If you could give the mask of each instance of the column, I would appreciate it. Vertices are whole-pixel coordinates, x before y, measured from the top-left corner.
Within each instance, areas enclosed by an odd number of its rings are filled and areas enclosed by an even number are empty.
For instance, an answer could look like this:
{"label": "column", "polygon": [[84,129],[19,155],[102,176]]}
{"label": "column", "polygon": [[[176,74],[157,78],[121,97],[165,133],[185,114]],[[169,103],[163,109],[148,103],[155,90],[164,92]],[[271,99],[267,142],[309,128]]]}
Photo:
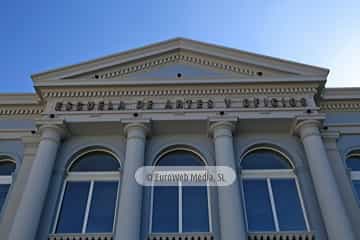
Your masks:
{"label": "column", "polygon": [[21,164],[17,165],[16,176],[13,178],[11,194],[7,195],[8,200],[7,205],[4,206],[1,211],[2,217],[0,223],[0,236],[4,239],[8,239],[10,233],[11,227],[17,212],[17,210],[21,201],[23,193],[25,189],[28,177],[30,173],[31,167],[35,158],[38,147],[40,140],[39,136],[25,136],[27,137],[22,137],[22,141],[24,149],[23,152],[23,158]]}
{"label": "column", "polygon": [[[247,240],[242,203],[240,193],[238,179],[234,183],[229,186],[219,186],[217,190],[218,194],[220,223],[220,230],[221,240]],[[234,155],[233,139],[232,132],[235,126],[230,122],[226,121],[214,122],[210,127],[213,136],[215,148],[216,162],[216,166],[224,166],[231,167],[236,173],[236,163]]]}
{"label": "column", "polygon": [[[346,212],[348,214],[350,221],[352,225],[360,220],[360,216],[358,215],[358,211],[353,211],[353,209],[358,209],[359,205],[356,197],[354,197],[354,193],[352,183],[349,179],[349,173],[339,150],[337,141],[340,136],[340,132],[333,132],[328,130],[321,133],[329,161],[332,167],[333,173],[334,176],[338,185],[339,191],[343,200]],[[354,235],[360,237],[360,228],[352,228]]]}
{"label": "column", "polygon": [[121,185],[120,199],[119,203],[115,235],[114,239],[120,240],[137,240],[140,238],[142,201],[142,187],[135,181],[135,174],[136,170],[144,165],[144,157],[146,140],[147,126],[143,123],[130,123],[125,126],[125,132],[127,136],[125,160]]}
{"label": "column", "polygon": [[35,240],[37,230],[42,210],[48,189],[54,163],[56,158],[56,154],[60,144],[61,137],[63,136],[64,132],[63,128],[57,125],[44,124],[39,130],[41,137],[33,164],[32,164],[25,188],[15,216],[14,221],[11,227],[8,240]]}
{"label": "column", "polygon": [[339,190],[326,153],[323,141],[320,135],[319,127],[320,123],[318,120],[305,120],[298,123],[295,130],[300,135],[306,154],[316,193],[319,202],[320,208],[327,232],[329,240],[337,240],[342,239],[353,240],[355,239],[351,228],[350,222],[346,213]]}

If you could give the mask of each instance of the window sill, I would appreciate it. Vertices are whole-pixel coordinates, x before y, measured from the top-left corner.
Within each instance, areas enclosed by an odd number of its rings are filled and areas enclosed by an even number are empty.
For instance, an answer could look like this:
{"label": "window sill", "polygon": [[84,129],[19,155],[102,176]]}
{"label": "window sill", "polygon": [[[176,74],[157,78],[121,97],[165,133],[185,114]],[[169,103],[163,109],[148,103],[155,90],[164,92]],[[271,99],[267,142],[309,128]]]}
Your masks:
{"label": "window sill", "polygon": [[315,236],[314,233],[310,232],[251,232],[253,233],[248,233],[248,240],[291,240],[315,240]]}
{"label": "window sill", "polygon": [[48,240],[113,240],[113,234],[111,233],[85,233],[83,234],[50,234],[48,238]]}
{"label": "window sill", "polygon": [[176,240],[188,240],[192,239],[201,240],[214,240],[213,234],[211,233],[199,233],[193,232],[195,233],[152,233],[148,236],[147,240],[169,240],[167,239]]}

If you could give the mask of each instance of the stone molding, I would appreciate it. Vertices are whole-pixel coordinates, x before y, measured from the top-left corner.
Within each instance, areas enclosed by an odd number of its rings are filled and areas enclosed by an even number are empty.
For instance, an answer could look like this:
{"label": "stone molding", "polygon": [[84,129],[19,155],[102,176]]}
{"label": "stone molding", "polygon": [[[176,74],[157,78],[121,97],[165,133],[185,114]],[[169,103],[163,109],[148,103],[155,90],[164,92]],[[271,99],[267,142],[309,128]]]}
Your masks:
{"label": "stone molding", "polygon": [[315,234],[312,232],[265,232],[263,233],[249,233],[248,236],[248,240],[315,240]]}
{"label": "stone molding", "polygon": [[215,239],[213,234],[211,233],[199,233],[193,232],[195,233],[152,233],[148,235],[147,240],[213,240]]}
{"label": "stone molding", "polygon": [[123,96],[121,97],[144,96],[190,96],[225,95],[235,95],[242,94],[246,95],[251,94],[290,94],[294,95],[303,94],[315,94],[318,90],[314,87],[252,87],[248,86],[228,87],[219,87],[215,86],[211,87],[198,87],[194,86],[188,87],[154,87],[148,86],[150,87],[123,88],[116,87],[106,88],[88,88],[44,89],[42,91],[42,95],[46,98],[62,98],[77,97],[75,98],[84,97],[116,97]]}
{"label": "stone molding", "polygon": [[13,106],[9,105],[5,106],[1,106],[1,102],[0,105],[0,118],[4,117],[5,116],[9,116],[23,118],[28,118],[33,119],[41,115],[41,114],[44,110],[44,106],[39,103],[39,105],[27,106],[28,105],[18,106],[20,105]]}
{"label": "stone molding", "polygon": [[163,65],[171,63],[182,63],[199,65],[206,66],[216,69],[242,74],[248,76],[254,76],[258,72],[254,69],[257,67],[244,66],[244,64],[239,64],[231,63],[228,61],[220,60],[207,56],[201,56],[181,51],[179,51],[172,54],[167,54],[163,56],[155,58],[145,61],[139,62],[125,66],[119,67],[118,69],[111,71],[106,71],[102,73],[98,74],[93,74],[92,77],[93,78],[105,79],[119,77],[123,77],[129,74],[137,72],[144,71]]}
{"label": "stone molding", "polygon": [[159,88],[154,86],[144,87],[132,87],[122,88],[118,87],[106,88],[102,87],[98,88],[93,87],[85,88],[52,88],[43,89],[41,94],[44,100],[35,103],[30,99],[28,103],[24,102],[21,104],[0,101],[0,118],[11,119],[17,118],[22,119],[35,119],[40,118],[49,104],[55,99],[71,101],[70,99],[82,100],[81,99],[97,98],[96,101],[103,101],[107,98],[110,100],[121,97],[129,97],[130,101],[134,97],[140,97],[136,100],[146,99],[153,97],[177,97],[190,99],[199,97],[220,98],[236,96],[237,97],[254,98],[275,97],[279,99],[295,98],[296,99],[311,95],[315,95],[317,90],[315,87],[287,86],[278,86],[264,85],[261,87],[250,85],[227,86],[225,85],[220,87],[215,84],[208,86],[177,86],[169,87],[163,86]]}
{"label": "stone molding", "polygon": [[360,110],[360,102],[359,100],[347,101],[340,101],[342,100],[334,101],[326,101],[326,100],[320,103],[320,108],[322,112],[359,112]]}
{"label": "stone molding", "polygon": [[[87,97],[99,97],[103,99],[105,97],[111,97],[124,96],[128,97],[135,96],[141,96],[145,97],[150,96],[195,96],[205,96],[209,95],[220,96],[227,95],[227,96],[243,94],[248,95],[260,93],[264,95],[269,94],[274,94],[283,95],[290,94],[297,95],[302,94],[314,89],[308,89],[304,88],[296,90],[297,89],[260,89],[262,88],[254,89],[232,89],[221,88],[217,89],[178,89],[148,90],[141,91],[141,90],[128,91],[124,90],[120,91],[102,91],[100,90],[96,91],[88,90],[90,91],[82,90],[77,91],[71,90],[60,92],[55,91],[53,92],[46,92],[45,96],[53,98],[70,97],[76,98]],[[23,119],[34,119],[38,118],[43,114],[45,107],[42,103],[35,105],[2,105],[0,102],[0,118],[8,118],[12,119],[16,118]],[[329,101],[320,102],[320,112],[356,112],[360,111],[360,102],[356,100],[343,102],[345,101]]]}
{"label": "stone molding", "polygon": [[100,234],[94,233],[96,234],[90,233],[86,234],[52,234],[48,236],[48,240],[113,240],[113,234]]}

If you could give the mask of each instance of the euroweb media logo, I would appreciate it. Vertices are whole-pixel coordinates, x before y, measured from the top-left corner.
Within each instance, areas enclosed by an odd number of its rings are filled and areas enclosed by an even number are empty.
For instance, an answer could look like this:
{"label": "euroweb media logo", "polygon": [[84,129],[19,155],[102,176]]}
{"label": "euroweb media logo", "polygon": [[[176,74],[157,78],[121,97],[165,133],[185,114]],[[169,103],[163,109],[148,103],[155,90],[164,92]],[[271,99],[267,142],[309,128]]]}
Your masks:
{"label": "euroweb media logo", "polygon": [[236,173],[232,168],[224,166],[156,166],[146,166],[138,169],[135,174],[135,178],[138,184],[145,186],[178,186],[180,182],[182,186],[229,186],[235,181],[236,177]]}

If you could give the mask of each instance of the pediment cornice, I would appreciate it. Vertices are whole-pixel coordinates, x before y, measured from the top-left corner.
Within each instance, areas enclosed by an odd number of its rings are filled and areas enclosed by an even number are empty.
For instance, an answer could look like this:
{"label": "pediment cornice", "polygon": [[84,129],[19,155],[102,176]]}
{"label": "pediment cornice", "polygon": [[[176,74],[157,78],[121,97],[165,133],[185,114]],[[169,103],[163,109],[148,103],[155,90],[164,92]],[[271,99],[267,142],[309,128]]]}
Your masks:
{"label": "pediment cornice", "polygon": [[[138,71],[142,71],[157,65],[172,62],[180,61],[193,64],[197,64],[235,73],[245,76],[254,76],[258,72],[257,69],[260,69],[277,72],[279,74],[284,73],[305,76],[319,76],[325,79],[329,71],[326,69],[307,65],[261,55],[238,50],[181,38],[178,38],[154,44],[113,55],[74,65],[69,66],[38,74],[32,76],[35,86],[39,85],[44,81],[64,79],[91,73],[95,78],[95,73],[99,71],[98,78],[109,78],[123,76]],[[117,67],[112,71],[103,70],[117,66],[123,66],[124,67]]]}
{"label": "pediment cornice", "polygon": [[113,69],[107,70],[103,70],[99,72],[95,72],[89,75],[90,78],[98,79],[122,78],[136,72],[141,72],[145,71],[165,65],[170,64],[179,63],[203,66],[214,69],[235,73],[241,76],[247,77],[250,76],[256,76],[260,70],[258,67],[236,63],[221,59],[217,59],[213,57],[209,56],[202,55],[196,54],[191,52],[178,50],[172,53],[165,54],[158,57],[153,57],[147,60],[137,61],[123,66],[113,67]]}

